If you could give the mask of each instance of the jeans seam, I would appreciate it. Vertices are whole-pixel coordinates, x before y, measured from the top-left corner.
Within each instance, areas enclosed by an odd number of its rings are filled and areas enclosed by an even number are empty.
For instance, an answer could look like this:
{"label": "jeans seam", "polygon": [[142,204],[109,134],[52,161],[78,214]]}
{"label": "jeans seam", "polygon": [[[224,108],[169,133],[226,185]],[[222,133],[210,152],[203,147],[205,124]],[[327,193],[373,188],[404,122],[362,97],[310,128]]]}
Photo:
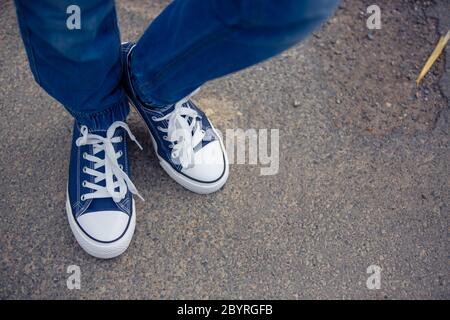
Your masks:
{"label": "jeans seam", "polygon": [[[259,25],[261,22],[263,18],[263,2],[261,1],[262,2],[258,2],[254,12],[255,12],[255,15],[253,24],[255,25]],[[251,26],[251,23],[250,24]]]}
{"label": "jeans seam", "polygon": [[256,2],[254,5],[254,12],[258,13],[254,14],[253,21],[250,19],[244,19],[240,18],[235,21],[230,23],[225,21],[222,17],[218,12],[218,8],[217,8],[213,1],[212,8],[212,12],[215,16],[217,20],[221,23],[227,28],[235,30],[242,30],[254,28],[259,26],[262,19],[262,12],[263,7],[261,2]]}
{"label": "jeans seam", "polygon": [[[23,38],[25,46],[29,48],[29,60],[30,66],[34,72],[36,82],[40,85],[42,83],[40,75],[37,67],[34,49],[30,40],[29,28],[27,23],[22,19],[20,17],[21,15],[17,12],[17,19],[19,20],[23,27],[22,30],[23,34]],[[18,2],[16,2],[15,1],[17,10],[18,11],[21,10]]]}
{"label": "jeans seam", "polygon": [[181,62],[185,60],[210,44],[231,33],[235,30],[231,29],[227,25],[225,30],[218,30],[211,34],[199,40],[183,52],[179,54],[170,61],[156,74],[139,87],[139,92],[145,91],[150,87],[154,87],[156,82],[164,78],[167,73]]}
{"label": "jeans seam", "polygon": [[[119,40],[119,44],[121,43],[121,39],[120,30],[118,24],[117,14],[115,5],[114,4],[113,13],[113,27],[117,36]],[[123,63],[121,58],[122,50],[120,46],[119,48],[119,59],[121,71],[121,76],[123,72]]]}

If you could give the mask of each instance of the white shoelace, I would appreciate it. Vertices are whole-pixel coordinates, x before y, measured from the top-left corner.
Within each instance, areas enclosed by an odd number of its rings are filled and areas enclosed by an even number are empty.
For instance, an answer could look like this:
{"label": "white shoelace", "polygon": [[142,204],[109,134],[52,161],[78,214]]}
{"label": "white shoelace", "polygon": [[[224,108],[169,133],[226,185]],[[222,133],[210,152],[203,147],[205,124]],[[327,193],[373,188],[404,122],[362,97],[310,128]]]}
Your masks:
{"label": "white shoelace", "polygon": [[[191,168],[194,164],[194,149],[203,139],[205,135],[205,131],[201,127],[201,116],[194,109],[184,106],[189,100],[191,96],[195,94],[198,90],[176,103],[172,112],[159,118],[155,117],[151,118],[155,121],[159,121],[168,120],[168,128],[157,127],[159,128],[157,129],[168,134],[163,138],[172,143],[171,145],[172,151],[171,156],[173,160],[180,164],[184,168]],[[190,123],[187,121],[190,119]]]}
{"label": "white shoelace", "polygon": [[[94,168],[84,167],[83,172],[95,177],[94,182],[84,181],[82,185],[95,191],[81,196],[81,200],[100,198],[112,198],[115,202],[119,202],[126,196],[127,190],[143,199],[130,179],[119,164],[117,160],[123,155],[122,151],[115,152],[113,144],[122,142],[122,137],[113,137],[117,128],[121,127],[126,130],[131,139],[142,149],[142,147],[131,132],[126,123],[119,121],[115,121],[108,129],[105,137],[90,133],[86,126],[81,126],[81,134],[83,135],[76,140],[76,145],[79,147],[85,145],[93,145],[93,155],[86,153],[83,154],[83,158],[94,163]],[[104,158],[102,159],[94,155],[104,150]],[[105,188],[97,184],[105,179]],[[96,170],[104,166],[104,173]]]}

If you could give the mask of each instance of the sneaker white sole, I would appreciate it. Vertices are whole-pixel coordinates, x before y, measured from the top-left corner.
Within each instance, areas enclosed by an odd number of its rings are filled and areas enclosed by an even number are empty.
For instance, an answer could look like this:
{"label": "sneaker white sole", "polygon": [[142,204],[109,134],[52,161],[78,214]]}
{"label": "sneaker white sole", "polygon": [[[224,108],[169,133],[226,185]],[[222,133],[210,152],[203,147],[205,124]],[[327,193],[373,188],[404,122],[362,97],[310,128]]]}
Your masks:
{"label": "sneaker white sole", "polygon": [[[229,174],[229,164],[227,155],[221,138],[217,133],[215,129],[211,124],[213,130],[219,138],[221,148],[224,152],[225,167],[225,171],[220,179],[211,183],[204,183],[200,182],[190,179],[177,171],[165,160],[159,156],[158,151],[158,147],[156,142],[149,128],[147,128],[152,141],[153,146],[157,157],[158,157],[160,165],[169,176],[185,188],[195,193],[202,194],[209,194],[214,192],[220,189],[226,182],[228,178]],[[141,119],[145,122],[142,115],[130,99],[129,98],[130,104],[134,107]]]}
{"label": "sneaker white sole", "polygon": [[68,195],[67,193],[66,200],[66,210],[70,227],[79,245],[89,254],[97,258],[104,259],[110,259],[118,256],[125,252],[130,243],[134,233],[136,223],[136,219],[134,199],[133,200],[133,210],[130,224],[125,234],[119,239],[111,243],[100,243],[90,238],[80,229],[73,216]]}

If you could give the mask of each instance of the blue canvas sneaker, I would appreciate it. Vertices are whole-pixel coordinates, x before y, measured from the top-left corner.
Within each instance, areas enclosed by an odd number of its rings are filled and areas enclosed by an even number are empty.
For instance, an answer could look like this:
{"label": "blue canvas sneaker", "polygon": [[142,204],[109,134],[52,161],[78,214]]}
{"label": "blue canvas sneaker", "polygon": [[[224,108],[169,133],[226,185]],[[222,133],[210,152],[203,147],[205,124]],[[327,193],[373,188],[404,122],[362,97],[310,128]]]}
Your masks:
{"label": "blue canvas sneaker", "polygon": [[134,201],[131,194],[139,194],[130,179],[130,168],[128,159],[126,134],[141,147],[124,122],[116,121],[107,130],[91,131],[85,126],[81,126],[76,122],[74,126],[70,161],[66,208],[70,226],[78,242],[83,249],[93,256],[106,259],[116,257],[125,251],[129,245],[135,229],[136,218]]}
{"label": "blue canvas sneaker", "polygon": [[228,160],[222,140],[206,116],[190,99],[193,94],[172,105],[160,106],[155,107],[142,102],[136,94],[133,88],[129,70],[129,64],[134,47],[133,43],[123,43],[122,48],[122,55],[124,71],[123,76],[123,86],[130,101],[144,121],[149,131],[156,154],[163,169],[176,181],[187,189],[197,193],[204,194],[211,193],[221,188],[227,180],[229,172]]}

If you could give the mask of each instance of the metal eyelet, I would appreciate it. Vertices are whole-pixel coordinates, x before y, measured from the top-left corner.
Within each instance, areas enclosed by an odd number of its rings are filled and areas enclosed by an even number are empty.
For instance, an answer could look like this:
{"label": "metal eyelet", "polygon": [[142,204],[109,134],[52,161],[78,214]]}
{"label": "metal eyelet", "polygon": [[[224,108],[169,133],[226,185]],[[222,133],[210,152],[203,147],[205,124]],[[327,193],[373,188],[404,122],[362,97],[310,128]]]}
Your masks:
{"label": "metal eyelet", "polygon": [[82,173],[86,173],[87,171],[87,167],[83,167],[82,171],[84,172]]}
{"label": "metal eyelet", "polygon": [[85,179],[82,183],[82,186],[85,187],[86,187],[87,182]]}
{"label": "metal eyelet", "polygon": [[80,199],[82,200],[80,201],[85,201],[86,200],[85,195],[81,195]]}
{"label": "metal eyelet", "polygon": [[154,122],[155,121],[157,120],[156,117],[156,116],[152,116],[151,118]]}

